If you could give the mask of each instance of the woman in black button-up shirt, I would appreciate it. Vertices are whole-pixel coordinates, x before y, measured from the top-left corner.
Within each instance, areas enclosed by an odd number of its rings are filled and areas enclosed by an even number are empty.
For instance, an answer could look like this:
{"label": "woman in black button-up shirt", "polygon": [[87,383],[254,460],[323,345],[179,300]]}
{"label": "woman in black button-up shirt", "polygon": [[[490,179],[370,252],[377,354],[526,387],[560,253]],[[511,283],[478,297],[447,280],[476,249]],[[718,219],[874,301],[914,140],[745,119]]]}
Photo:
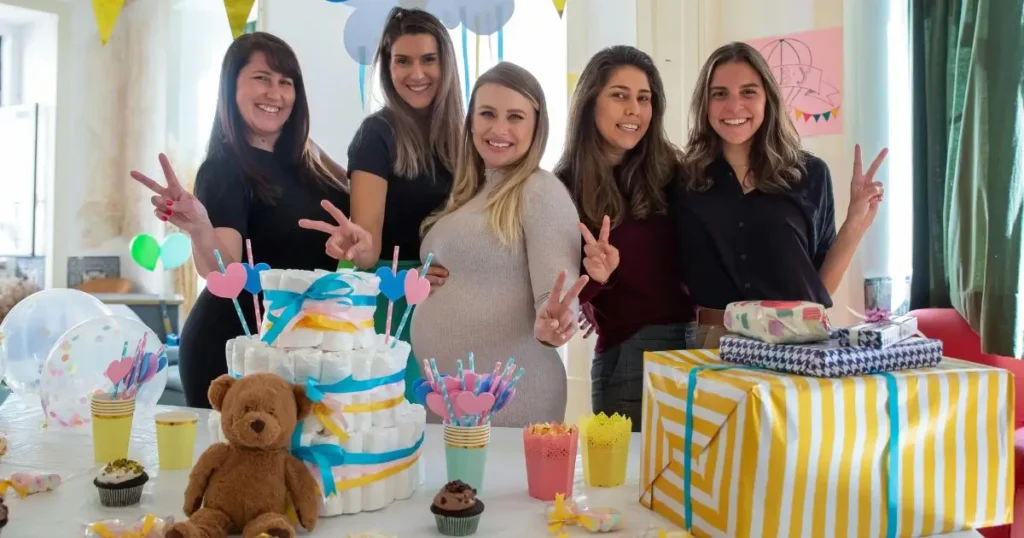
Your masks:
{"label": "woman in black button-up shirt", "polygon": [[743,300],[807,300],[828,306],[863,236],[873,220],[884,194],[882,184],[872,180],[887,150],[883,150],[864,174],[862,170],[860,148],[856,148],[849,210],[843,226],[836,231],[832,180],[826,163],[801,149],[798,134],[787,113],[781,92],[764,58],[746,43],[732,43],[717,49],[703,67],[691,103],[692,124],[683,165],[684,175],[671,200],[686,265],[685,277],[698,310],[698,348],[715,348],[722,333],[722,311],[731,302]]}

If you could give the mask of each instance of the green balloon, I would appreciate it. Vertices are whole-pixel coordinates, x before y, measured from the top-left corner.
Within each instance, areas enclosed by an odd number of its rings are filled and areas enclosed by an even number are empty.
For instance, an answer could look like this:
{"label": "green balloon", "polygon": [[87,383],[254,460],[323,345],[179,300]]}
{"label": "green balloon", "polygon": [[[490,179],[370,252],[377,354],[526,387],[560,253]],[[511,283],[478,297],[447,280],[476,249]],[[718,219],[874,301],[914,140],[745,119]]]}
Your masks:
{"label": "green balloon", "polygon": [[146,234],[140,234],[133,238],[130,245],[130,252],[133,260],[142,267],[153,272],[160,257],[161,248],[159,243],[153,236]]}

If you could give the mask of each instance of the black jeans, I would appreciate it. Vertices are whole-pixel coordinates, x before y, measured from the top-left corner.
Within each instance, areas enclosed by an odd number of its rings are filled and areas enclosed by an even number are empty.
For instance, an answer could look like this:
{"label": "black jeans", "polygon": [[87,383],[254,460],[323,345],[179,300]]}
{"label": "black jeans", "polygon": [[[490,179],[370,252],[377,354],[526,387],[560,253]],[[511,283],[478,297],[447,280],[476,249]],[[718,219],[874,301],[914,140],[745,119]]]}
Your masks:
{"label": "black jeans", "polygon": [[643,354],[647,351],[664,351],[690,349],[696,337],[696,323],[651,326],[645,327],[620,344],[595,354],[591,369],[592,387],[592,409],[595,414],[603,412],[607,415],[618,413],[631,419],[633,432],[641,432],[642,420],[642,403],[644,382],[643,369]]}

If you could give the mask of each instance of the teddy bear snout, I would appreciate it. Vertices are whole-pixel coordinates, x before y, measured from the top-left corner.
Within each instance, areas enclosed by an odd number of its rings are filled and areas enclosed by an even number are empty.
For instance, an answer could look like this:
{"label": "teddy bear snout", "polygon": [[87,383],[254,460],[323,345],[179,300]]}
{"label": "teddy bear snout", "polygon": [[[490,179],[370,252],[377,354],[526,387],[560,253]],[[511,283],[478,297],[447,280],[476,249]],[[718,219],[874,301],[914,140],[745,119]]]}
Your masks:
{"label": "teddy bear snout", "polygon": [[253,431],[257,433],[261,433],[265,426],[264,420],[256,419],[250,423],[250,426]]}

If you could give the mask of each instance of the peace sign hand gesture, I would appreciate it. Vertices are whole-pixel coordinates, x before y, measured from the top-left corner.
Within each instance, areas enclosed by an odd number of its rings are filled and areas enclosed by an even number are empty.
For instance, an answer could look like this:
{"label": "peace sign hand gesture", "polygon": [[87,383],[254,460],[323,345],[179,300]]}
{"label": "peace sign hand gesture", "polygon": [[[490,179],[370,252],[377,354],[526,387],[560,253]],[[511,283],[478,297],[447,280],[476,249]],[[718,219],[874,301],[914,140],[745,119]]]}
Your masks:
{"label": "peace sign hand gesture", "polygon": [[298,224],[301,228],[320,231],[329,234],[325,249],[327,254],[333,258],[341,260],[353,260],[361,253],[369,250],[373,241],[370,233],[347,218],[345,214],[329,201],[322,200],[321,205],[334,219],[337,224],[333,225],[326,222],[307,219],[301,219]]}
{"label": "peace sign hand gesture", "polygon": [[190,235],[205,228],[212,227],[206,209],[198,199],[182,187],[165,154],[160,153],[159,160],[167,186],[162,186],[157,182],[138,171],[131,171],[130,176],[155,194],[150,198],[154,208],[154,214],[162,221],[168,221]]}
{"label": "peace sign hand gesture", "polygon": [[559,274],[554,283],[546,301],[538,310],[535,322],[534,332],[536,339],[554,347],[558,347],[568,342],[578,329],[571,306],[589,280],[588,276],[584,275],[579,277],[570,289],[562,294],[567,276],[567,271],[562,270]]}
{"label": "peace sign hand gesture", "polygon": [[866,173],[863,170],[861,148],[859,144],[855,146],[855,155],[849,208],[847,215],[847,221],[855,225],[858,229],[863,231],[870,227],[877,213],[879,205],[884,199],[884,183],[874,181],[874,176],[887,155],[889,149],[885,148],[874,159]]}
{"label": "peace sign hand gesture", "polygon": [[610,227],[610,218],[605,215],[597,240],[583,222],[578,224],[579,229],[585,241],[584,248],[585,257],[583,261],[583,265],[591,279],[605,285],[619,264],[619,250],[609,243]]}

